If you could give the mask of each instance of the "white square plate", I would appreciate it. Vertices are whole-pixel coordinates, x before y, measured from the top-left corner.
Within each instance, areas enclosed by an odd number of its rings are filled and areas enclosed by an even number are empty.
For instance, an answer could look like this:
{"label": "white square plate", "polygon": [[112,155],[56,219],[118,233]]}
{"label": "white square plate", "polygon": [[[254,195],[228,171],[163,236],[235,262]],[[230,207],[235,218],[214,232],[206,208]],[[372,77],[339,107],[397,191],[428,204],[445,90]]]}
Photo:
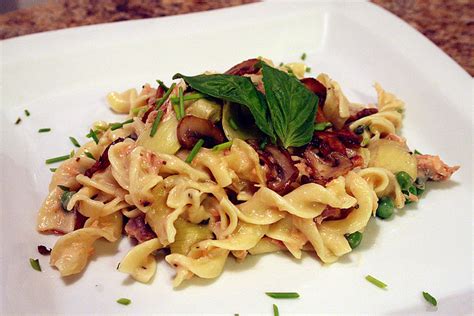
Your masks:
{"label": "white square plate", "polygon": [[[421,292],[426,290],[438,298],[440,314],[465,314],[473,312],[472,259],[472,78],[425,38],[394,16],[369,3],[298,3],[260,3],[233,8],[180,16],[98,25],[44,33],[2,41],[1,141],[1,280],[1,313],[88,313],[131,313],[272,314],[272,303],[278,303],[281,314],[298,313],[316,314],[341,313],[427,314],[434,310],[423,300]],[[279,62],[297,61],[303,52],[307,53],[307,62],[312,68],[313,75],[324,71],[338,81],[352,101],[375,102],[375,94],[371,85],[376,81],[408,103],[403,132],[411,147],[427,153],[440,154],[447,163],[463,166],[450,182],[431,185],[418,204],[400,212],[390,221],[371,220],[360,248],[336,264],[325,266],[308,254],[300,262],[285,254],[254,256],[239,264],[230,259],[219,279],[208,281],[195,278],[176,291],[171,288],[172,269],[162,262],[151,285],[135,283],[114,269],[130,246],[125,238],[118,246],[99,242],[99,248],[83,274],[62,280],[58,272],[48,266],[48,258],[38,254],[36,248],[40,244],[52,246],[57,237],[38,234],[35,229],[36,213],[46,194],[51,175],[44,159],[65,154],[72,149],[67,136],[74,136],[84,143],[89,124],[100,119],[111,121],[118,119],[108,110],[104,97],[109,91],[141,86],[156,79],[170,79],[174,73],[196,74],[205,70],[224,70],[244,59],[262,55]],[[265,296],[265,291],[297,291],[302,296],[296,300],[276,301]],[[388,290],[381,290],[363,279],[369,273],[388,283]],[[43,268],[41,273],[30,268],[28,258],[39,258]],[[132,304],[124,307],[114,301],[121,297],[132,298]],[[51,133],[37,134],[40,127],[52,127]],[[23,109],[30,109],[31,117],[24,117]],[[23,119],[19,125],[13,124],[20,115]]]}

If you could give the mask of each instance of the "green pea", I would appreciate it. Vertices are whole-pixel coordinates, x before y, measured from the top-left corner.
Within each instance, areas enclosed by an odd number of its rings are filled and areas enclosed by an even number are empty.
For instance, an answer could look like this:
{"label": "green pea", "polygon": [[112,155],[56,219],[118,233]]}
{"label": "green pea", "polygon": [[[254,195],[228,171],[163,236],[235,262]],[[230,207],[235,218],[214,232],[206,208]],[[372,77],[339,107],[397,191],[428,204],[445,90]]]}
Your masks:
{"label": "green pea", "polygon": [[391,217],[394,211],[394,204],[393,200],[389,197],[383,197],[379,199],[379,202],[378,207],[376,211],[376,216],[382,219],[387,219]]}
{"label": "green pea", "polygon": [[408,192],[409,192],[414,195],[417,195],[417,188],[413,185],[412,185],[408,188]]}
{"label": "green pea", "polygon": [[406,171],[401,171],[396,174],[396,178],[402,190],[408,190],[412,184],[412,180],[408,173],[404,172]]}
{"label": "green pea", "polygon": [[363,235],[362,233],[357,231],[351,234],[346,235],[345,237],[347,240],[351,248],[352,249],[356,249],[354,248],[358,247],[361,242]]}

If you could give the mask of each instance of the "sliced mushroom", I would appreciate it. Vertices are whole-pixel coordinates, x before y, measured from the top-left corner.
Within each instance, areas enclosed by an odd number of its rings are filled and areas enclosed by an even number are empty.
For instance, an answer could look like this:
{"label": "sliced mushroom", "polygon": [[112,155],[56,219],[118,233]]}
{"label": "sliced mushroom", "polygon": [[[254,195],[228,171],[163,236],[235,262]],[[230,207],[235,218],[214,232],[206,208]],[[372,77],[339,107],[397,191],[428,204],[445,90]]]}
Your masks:
{"label": "sliced mushroom", "polygon": [[224,142],[225,138],[223,132],[215,125],[211,121],[190,115],[186,115],[179,123],[177,129],[177,133],[178,139],[183,148],[189,149],[193,148],[200,138],[205,141],[205,146],[208,147]]}
{"label": "sliced mushroom", "polygon": [[225,72],[225,74],[232,75],[237,75],[241,76],[245,74],[254,74],[256,73],[261,69],[257,66],[260,61],[259,59],[253,58],[254,59],[249,59],[242,62],[234,66],[230,69]]}

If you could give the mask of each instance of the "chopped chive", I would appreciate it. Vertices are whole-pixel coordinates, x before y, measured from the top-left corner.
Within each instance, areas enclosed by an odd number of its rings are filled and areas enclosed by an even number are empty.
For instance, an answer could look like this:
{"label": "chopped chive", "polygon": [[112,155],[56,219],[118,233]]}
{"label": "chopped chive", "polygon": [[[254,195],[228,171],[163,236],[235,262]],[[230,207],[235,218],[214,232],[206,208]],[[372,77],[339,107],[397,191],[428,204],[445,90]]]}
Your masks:
{"label": "chopped chive", "polygon": [[71,150],[70,155],[69,154],[70,158],[74,157],[75,152],[73,151],[75,150]]}
{"label": "chopped chive", "polygon": [[70,140],[72,144],[76,147],[80,147],[80,145],[78,141],[73,137],[69,137]]}
{"label": "chopped chive", "polygon": [[52,131],[51,130],[51,128],[40,128],[38,131],[38,133],[43,133]]}
{"label": "chopped chive", "polygon": [[294,292],[266,292],[265,294],[270,297],[277,299],[288,299],[299,298],[300,296],[298,293]]}
{"label": "chopped chive", "polygon": [[15,125],[17,125],[21,122],[21,118],[19,117],[18,117],[15,123]]}
{"label": "chopped chive", "polygon": [[226,142],[216,145],[211,149],[214,151],[218,151],[230,148],[232,145],[232,141],[227,141],[229,142]]}
{"label": "chopped chive", "polygon": [[419,151],[415,149],[414,152],[415,155],[422,155],[420,151],[419,153]]}
{"label": "chopped chive", "polygon": [[364,278],[368,281],[378,287],[384,289],[387,287],[387,284],[386,284],[379,280],[371,276],[372,275],[368,275]]}
{"label": "chopped chive", "polygon": [[156,101],[156,108],[162,107],[160,106],[166,101],[176,85],[176,83],[173,83],[169,89],[166,92],[164,96]]}
{"label": "chopped chive", "polygon": [[150,132],[150,137],[152,137],[156,134],[158,127],[159,124],[163,115],[163,111],[162,110],[158,110]]}
{"label": "chopped chive", "polygon": [[34,270],[39,271],[41,272],[42,270],[38,259],[34,259],[30,258],[29,261],[31,266]]}
{"label": "chopped chive", "polygon": [[121,298],[116,301],[116,302],[123,305],[129,305],[131,302],[131,300],[127,298]]}
{"label": "chopped chive", "polygon": [[300,59],[304,61],[305,60],[307,56],[306,53],[303,53],[300,58],[302,58]]}
{"label": "chopped chive", "polygon": [[203,139],[199,139],[197,143],[195,144],[190,153],[186,159],[185,162],[190,164],[199,151],[204,143],[204,141]]}
{"label": "chopped chive", "polygon": [[127,120],[123,122],[122,121],[122,125],[124,125],[129,124],[134,122],[133,118]]}
{"label": "chopped chive", "polygon": [[[190,93],[190,94],[183,96],[183,100],[186,101],[196,100],[201,99],[205,97],[205,95],[200,93]],[[170,99],[173,104],[179,104],[180,100],[180,98],[178,97],[171,97]]]}
{"label": "chopped chive", "polygon": [[76,192],[77,191],[71,191],[67,190],[69,191],[64,191],[61,196],[60,200],[62,209],[67,212],[73,211],[67,209],[67,205],[68,205],[70,200],[72,197]]}
{"label": "chopped chive", "polygon": [[435,298],[427,292],[424,292],[423,290],[422,294],[426,301],[433,305],[433,306],[437,306],[437,302],[436,298]]}
{"label": "chopped chive", "polygon": [[179,116],[178,120],[182,119],[184,116],[185,111],[184,108],[183,90],[182,86],[181,88],[180,86],[178,91],[179,95]]}
{"label": "chopped chive", "polygon": [[161,87],[166,91],[170,89],[162,82],[164,81],[158,80],[155,81],[159,84],[159,86]]}
{"label": "chopped chive", "polygon": [[281,67],[285,64],[283,62],[280,62],[279,67]]}
{"label": "chopped chive", "polygon": [[89,151],[85,151],[84,154],[88,157],[95,160],[95,158]]}
{"label": "chopped chive", "polygon": [[308,73],[312,72],[311,71],[311,67],[306,67],[306,70],[304,70]]}
{"label": "chopped chive", "polygon": [[112,131],[118,129],[122,127],[124,125],[121,123],[111,123],[110,126],[110,128]]}
{"label": "chopped chive", "polygon": [[61,156],[48,159],[44,162],[47,164],[50,164],[63,161],[69,159],[70,157],[70,155],[63,155],[65,156]]}
{"label": "chopped chive", "polygon": [[143,106],[132,109],[132,111],[131,111],[133,115],[138,115],[138,113],[142,110],[143,110],[148,106],[144,105],[146,106]]}
{"label": "chopped chive", "polygon": [[86,137],[91,138],[93,139],[96,144],[98,144],[99,140],[97,135],[95,131],[92,129],[90,129],[90,133],[86,135]]}
{"label": "chopped chive", "polygon": [[58,186],[61,190],[66,191],[70,191],[70,188],[66,186],[62,185],[57,185],[57,188]]}
{"label": "chopped chive", "polygon": [[277,305],[275,304],[273,304],[273,315],[275,316],[279,316],[279,310]]}
{"label": "chopped chive", "polygon": [[25,108],[24,112],[26,116],[30,116],[30,112],[26,109]]}
{"label": "chopped chive", "polygon": [[323,131],[328,128],[332,126],[332,123],[330,122],[322,122],[320,123],[316,123],[314,126],[314,131]]}
{"label": "chopped chive", "polygon": [[239,129],[238,128],[238,125],[237,124],[233,118],[229,118],[228,122],[231,128],[235,130]]}
{"label": "chopped chive", "polygon": [[56,168],[50,168],[51,173],[52,172],[54,172],[58,169]]}
{"label": "chopped chive", "polygon": [[173,109],[175,113],[176,118],[178,119],[179,113],[179,106],[176,104],[172,104]]}

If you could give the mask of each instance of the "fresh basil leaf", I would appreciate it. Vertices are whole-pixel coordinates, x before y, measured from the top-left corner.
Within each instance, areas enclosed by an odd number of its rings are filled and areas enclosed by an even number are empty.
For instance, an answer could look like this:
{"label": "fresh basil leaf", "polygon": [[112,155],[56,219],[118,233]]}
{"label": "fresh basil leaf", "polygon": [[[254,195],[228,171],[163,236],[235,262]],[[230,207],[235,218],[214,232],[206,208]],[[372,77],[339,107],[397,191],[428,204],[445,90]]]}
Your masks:
{"label": "fresh basil leaf", "polygon": [[284,148],[291,146],[299,147],[307,144],[312,139],[314,127],[314,121],[317,108],[318,98],[315,94],[308,90],[300,81],[284,72],[262,63],[263,73],[263,81],[265,89],[268,106],[274,130]]}
{"label": "fresh basil leaf", "polygon": [[204,94],[217,98],[240,104],[248,107],[259,129],[266,134],[275,142],[275,136],[271,122],[267,104],[263,95],[260,95],[249,78],[240,76],[221,74],[202,75],[192,76],[186,76],[178,73],[173,76],[173,79],[181,78],[194,89]]}

